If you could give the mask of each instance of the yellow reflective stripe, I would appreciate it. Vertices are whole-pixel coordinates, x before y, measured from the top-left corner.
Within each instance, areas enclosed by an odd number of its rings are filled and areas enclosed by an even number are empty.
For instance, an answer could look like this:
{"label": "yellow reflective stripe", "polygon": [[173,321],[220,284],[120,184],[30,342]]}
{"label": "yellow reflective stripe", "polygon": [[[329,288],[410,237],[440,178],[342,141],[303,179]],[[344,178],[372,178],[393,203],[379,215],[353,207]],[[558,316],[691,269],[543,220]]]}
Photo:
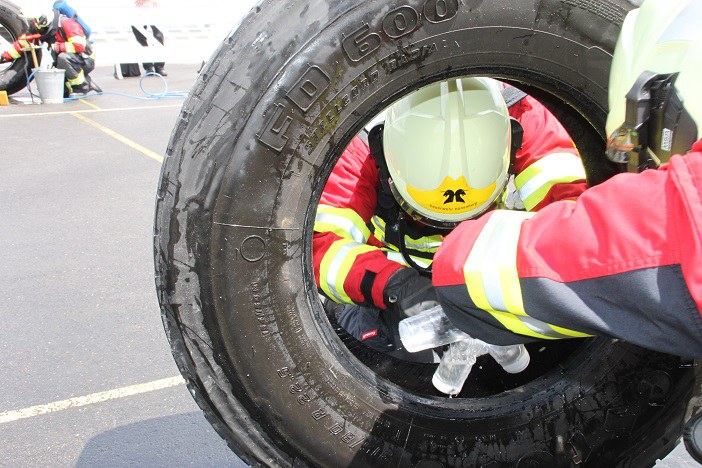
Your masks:
{"label": "yellow reflective stripe", "polygon": [[78,35],[79,36],[73,36],[67,39],[69,40],[65,44],[66,52],[71,53],[76,53],[76,49],[75,45],[82,45],[84,50],[86,47],[86,38]]}
{"label": "yellow reflective stripe", "polygon": [[532,217],[534,213],[498,210],[492,214],[479,235],[464,265],[464,275],[469,295],[476,306],[491,314],[499,323],[512,332],[541,339],[555,339],[589,336],[582,333],[551,325],[527,315],[524,309],[516,262],[518,239],[523,221]]}
{"label": "yellow reflective stripe", "polygon": [[516,265],[517,243],[522,222],[535,214],[531,213],[503,210],[497,210],[492,214],[479,235],[464,265],[464,272],[470,296],[480,309],[506,311],[525,316],[521,295],[521,290]]}
{"label": "yellow reflective stripe", "polygon": [[540,339],[557,339],[557,337],[540,333],[527,326],[522,317],[517,316],[507,312],[488,310],[487,312],[489,313],[497,320],[508,330],[515,333]]}
{"label": "yellow reflective stripe", "polygon": [[535,162],[515,177],[515,184],[520,196],[527,210],[531,210],[542,201],[548,192],[555,184],[572,182],[586,177],[582,161],[577,155],[570,153],[552,153]]}
{"label": "yellow reflective stripe", "polygon": [[83,70],[81,70],[75,79],[68,79],[67,82],[71,85],[77,85],[82,84],[85,80],[85,76]]}
{"label": "yellow reflective stripe", "polygon": [[375,214],[371,219],[371,224],[373,228],[373,235],[381,242],[385,243],[385,238],[386,224],[384,220]]}
{"label": "yellow reflective stripe", "polygon": [[344,290],[343,285],[346,278],[354,262],[358,256],[364,253],[376,250],[378,249],[371,246],[358,243],[348,239],[340,239],[332,244],[325,254],[320,265],[320,286],[327,296],[336,302],[343,303],[354,303]]}
{"label": "yellow reflective stripe", "polygon": [[20,57],[21,55],[20,51],[19,53],[14,47],[8,50],[7,51],[11,58],[16,59]]}
{"label": "yellow reflective stripe", "polygon": [[[441,235],[429,236],[425,236],[418,239],[414,239],[407,235],[405,237],[405,244],[410,248],[417,251],[435,253],[440,246],[443,240]],[[383,219],[376,215],[371,219],[371,223],[374,229],[373,235],[382,242],[388,244],[386,240],[386,224]]]}
{"label": "yellow reflective stripe", "polygon": [[350,238],[360,243],[366,243],[370,236],[370,231],[358,213],[351,209],[345,208],[338,208],[327,205],[319,205],[315,219],[314,232],[331,232],[341,237]]}
{"label": "yellow reflective stripe", "polygon": [[407,246],[414,250],[425,252],[435,253],[440,246],[442,242],[441,235],[436,236],[426,236],[419,239],[413,239],[409,236],[405,236],[405,241]]}
{"label": "yellow reflective stripe", "polygon": [[550,325],[551,328],[556,332],[560,333],[569,337],[578,338],[584,338],[593,336],[593,335],[588,334],[571,330],[554,325]]}

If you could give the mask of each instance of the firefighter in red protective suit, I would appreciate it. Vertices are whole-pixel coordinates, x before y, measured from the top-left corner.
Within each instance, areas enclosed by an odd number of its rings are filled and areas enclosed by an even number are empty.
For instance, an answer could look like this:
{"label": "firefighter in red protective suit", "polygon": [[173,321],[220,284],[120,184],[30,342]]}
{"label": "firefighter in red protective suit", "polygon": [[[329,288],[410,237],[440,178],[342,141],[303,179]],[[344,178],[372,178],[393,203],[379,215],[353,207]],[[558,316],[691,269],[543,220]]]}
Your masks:
{"label": "firefighter in red protective suit", "polygon": [[572,337],[572,330],[588,335],[602,335],[622,339],[647,348],[690,357],[702,357],[702,132],[702,88],[698,85],[702,71],[702,39],[697,22],[702,15],[702,3],[697,0],[649,0],[626,17],[616,50],[611,71],[608,157],[634,173],[621,174],[584,192],[575,202],[562,201],[551,204],[537,213],[498,210],[459,225],[445,240],[434,259],[433,280],[441,304],[454,325],[473,336],[496,345]]}
{"label": "firefighter in red protective suit", "polygon": [[[66,86],[64,96],[86,94],[91,88],[88,75],[95,67],[94,56],[91,45],[86,36],[80,24],[75,20],[62,15],[54,10],[54,20],[50,21],[45,15],[29,19],[29,35],[40,34],[41,38],[35,41],[48,44],[56,67],[65,70]],[[31,45],[27,39],[21,38],[12,44],[10,48],[0,54],[0,62],[12,61],[20,57]]]}
{"label": "firefighter in red protective suit", "polygon": [[345,305],[337,315],[338,322],[345,330],[368,346],[408,360],[433,361],[432,353],[410,354],[402,349],[397,330],[398,321],[438,303],[430,277],[432,258],[445,236],[461,221],[473,218],[496,206],[535,212],[555,200],[578,197],[585,189],[585,172],[573,142],[559,122],[538,101],[516,89],[487,78],[458,78],[426,86],[394,104],[387,110],[384,125],[375,126],[368,135],[368,145],[357,136],[346,149],[332,172],[322,194],[315,221],[313,243],[313,258],[316,283],[327,298]]}

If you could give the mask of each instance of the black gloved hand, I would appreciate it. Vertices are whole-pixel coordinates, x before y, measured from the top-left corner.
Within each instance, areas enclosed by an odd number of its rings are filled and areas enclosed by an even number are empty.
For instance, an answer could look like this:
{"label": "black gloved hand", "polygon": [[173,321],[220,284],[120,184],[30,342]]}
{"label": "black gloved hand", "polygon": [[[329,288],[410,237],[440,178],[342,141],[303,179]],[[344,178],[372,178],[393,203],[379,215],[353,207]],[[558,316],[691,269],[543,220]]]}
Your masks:
{"label": "black gloved hand", "polygon": [[430,279],[421,275],[415,270],[411,268],[402,268],[393,274],[389,279],[385,287],[383,294],[385,303],[388,308],[402,315],[403,318],[410,317],[439,304],[435,291]]}

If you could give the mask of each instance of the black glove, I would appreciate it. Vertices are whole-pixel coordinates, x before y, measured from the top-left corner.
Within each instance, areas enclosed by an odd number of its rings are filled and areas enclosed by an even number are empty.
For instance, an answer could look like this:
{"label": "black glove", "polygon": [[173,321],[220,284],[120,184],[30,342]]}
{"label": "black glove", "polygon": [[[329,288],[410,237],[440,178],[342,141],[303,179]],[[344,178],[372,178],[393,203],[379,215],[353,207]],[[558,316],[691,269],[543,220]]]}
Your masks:
{"label": "black glove", "polygon": [[415,270],[411,268],[402,268],[393,274],[389,279],[385,287],[383,294],[385,303],[388,308],[400,314],[404,318],[412,316],[432,307],[439,305],[435,291],[429,278],[422,276]]}

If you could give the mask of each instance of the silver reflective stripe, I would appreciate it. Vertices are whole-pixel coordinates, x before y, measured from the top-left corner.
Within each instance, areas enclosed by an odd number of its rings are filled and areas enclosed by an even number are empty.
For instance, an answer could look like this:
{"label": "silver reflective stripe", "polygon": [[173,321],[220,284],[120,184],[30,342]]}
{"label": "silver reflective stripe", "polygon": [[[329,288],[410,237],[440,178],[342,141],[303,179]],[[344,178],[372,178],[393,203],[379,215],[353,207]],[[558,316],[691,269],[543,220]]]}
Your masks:
{"label": "silver reflective stripe", "polygon": [[[514,282],[518,280],[516,269],[516,257],[518,240],[522,222],[535,214],[533,213],[497,210],[493,213],[480,234],[481,238],[485,239],[480,263],[470,267],[481,272],[485,294],[488,302],[493,310],[506,311],[512,312],[506,302],[504,297],[507,292],[501,289],[515,287]],[[505,276],[509,276],[509,281],[505,283]]]}
{"label": "silver reflective stripe", "polygon": [[[404,257],[400,252],[396,252],[391,250],[387,250],[383,249],[388,259],[406,266],[409,266],[407,262],[405,261]],[[414,257],[412,257],[413,261],[418,265],[427,268],[431,265],[431,262],[425,259]]]}
{"label": "silver reflective stripe", "polygon": [[434,251],[440,247],[442,243],[441,241],[435,242],[418,242],[408,237],[406,239],[406,245],[411,248],[415,250],[434,250]]}
{"label": "silver reflective stripe", "polygon": [[339,227],[339,228],[348,233],[353,239],[355,241],[359,243],[365,243],[367,240],[364,234],[356,225],[353,221],[342,216],[326,213],[317,213],[315,220],[316,222],[323,223]]}
{"label": "silver reflective stripe", "polygon": [[408,266],[402,254],[398,252],[388,250],[384,250],[385,253],[387,258],[392,261]]}
{"label": "silver reflective stripe", "polygon": [[560,333],[556,331],[548,324],[539,320],[526,315],[522,316],[517,316],[522,322],[526,326],[533,331],[537,333],[555,338],[564,339],[573,338],[573,336]]}
{"label": "silver reflective stripe", "polygon": [[549,324],[527,315],[524,308],[517,266],[517,247],[523,221],[534,216],[535,213],[496,210],[490,217],[478,236],[464,267],[464,273],[469,294],[475,305],[493,315],[504,327],[513,332],[544,339],[549,338],[570,338],[586,335],[576,332],[567,335],[567,329],[562,329],[565,333],[561,333]]}
{"label": "silver reflective stripe", "polygon": [[515,185],[514,180],[514,176],[510,176],[507,186],[505,190],[505,199],[504,203],[506,209],[513,210],[524,210],[525,208],[524,204]]}
{"label": "silver reflective stripe", "polygon": [[375,215],[371,218],[371,222],[373,226],[374,230],[373,234],[375,238],[382,242],[385,242],[385,238],[386,232],[385,234],[386,225],[384,221],[379,216]]}

